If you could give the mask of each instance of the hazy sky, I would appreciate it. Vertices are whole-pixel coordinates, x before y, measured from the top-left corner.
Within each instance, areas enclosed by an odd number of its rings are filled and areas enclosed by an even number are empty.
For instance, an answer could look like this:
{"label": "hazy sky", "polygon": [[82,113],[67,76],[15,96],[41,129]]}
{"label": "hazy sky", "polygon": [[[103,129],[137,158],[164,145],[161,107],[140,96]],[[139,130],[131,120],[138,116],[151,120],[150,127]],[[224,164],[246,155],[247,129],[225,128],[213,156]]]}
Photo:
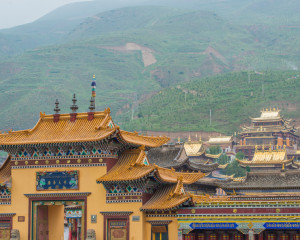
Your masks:
{"label": "hazy sky", "polygon": [[31,22],[35,20],[53,10],[59,7],[69,3],[76,2],[85,1],[87,0],[0,0],[0,29],[6,28]]}

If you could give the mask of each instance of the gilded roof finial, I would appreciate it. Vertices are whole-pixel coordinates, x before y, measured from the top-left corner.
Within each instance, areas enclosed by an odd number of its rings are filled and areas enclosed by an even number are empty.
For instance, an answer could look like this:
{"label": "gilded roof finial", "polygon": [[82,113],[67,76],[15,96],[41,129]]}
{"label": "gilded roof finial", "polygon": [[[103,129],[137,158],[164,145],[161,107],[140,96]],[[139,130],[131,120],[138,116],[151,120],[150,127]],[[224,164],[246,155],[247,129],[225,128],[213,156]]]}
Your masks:
{"label": "gilded roof finial", "polygon": [[191,142],[191,138],[189,134],[188,141]]}
{"label": "gilded roof finial", "polygon": [[95,79],[96,81],[95,75],[94,73],[92,83],[91,82],[92,89],[92,97],[94,97],[95,99],[96,95],[96,83]]}
{"label": "gilded roof finial", "polygon": [[264,143],[262,146],[262,151],[266,150],[265,149]]}
{"label": "gilded roof finial", "polygon": [[199,137],[199,142],[202,142],[202,136]]}
{"label": "gilded roof finial", "polygon": [[282,170],[285,170],[285,166],[283,162],[282,166]]}
{"label": "gilded roof finial", "polygon": [[60,110],[59,106],[59,102],[58,99],[56,99],[55,104],[56,105],[54,109],[55,113],[55,114],[59,114]]}
{"label": "gilded roof finial", "polygon": [[255,153],[258,149],[258,146],[256,144],[255,147]]}
{"label": "gilded roof finial", "polygon": [[180,137],[178,135],[178,143],[180,143]]}
{"label": "gilded roof finial", "polygon": [[77,101],[75,93],[73,95],[73,100],[72,98],[73,104],[73,106],[72,104],[70,108],[74,114],[75,112],[76,114],[77,109],[78,111],[78,106],[76,104]]}

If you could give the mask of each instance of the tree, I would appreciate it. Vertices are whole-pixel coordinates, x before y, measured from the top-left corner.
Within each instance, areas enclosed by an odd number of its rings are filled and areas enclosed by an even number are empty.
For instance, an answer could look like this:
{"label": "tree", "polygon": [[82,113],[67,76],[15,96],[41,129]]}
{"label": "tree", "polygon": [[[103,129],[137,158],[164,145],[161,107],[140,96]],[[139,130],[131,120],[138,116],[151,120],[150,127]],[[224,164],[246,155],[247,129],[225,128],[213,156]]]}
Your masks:
{"label": "tree", "polygon": [[222,151],[221,147],[219,146],[211,146],[211,147],[207,149],[207,152],[211,154],[216,154],[214,155],[221,153]]}
{"label": "tree", "polygon": [[240,160],[244,159],[245,155],[244,153],[240,151],[240,152],[237,153],[235,157],[235,158]]}

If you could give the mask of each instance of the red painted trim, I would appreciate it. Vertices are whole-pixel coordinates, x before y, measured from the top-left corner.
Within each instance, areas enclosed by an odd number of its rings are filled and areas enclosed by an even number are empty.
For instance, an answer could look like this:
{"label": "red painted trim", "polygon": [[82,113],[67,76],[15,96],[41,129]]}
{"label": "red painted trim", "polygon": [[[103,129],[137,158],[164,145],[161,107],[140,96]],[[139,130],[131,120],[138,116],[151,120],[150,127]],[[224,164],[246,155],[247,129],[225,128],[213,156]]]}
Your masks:
{"label": "red painted trim", "polygon": [[52,197],[54,198],[49,197],[31,198],[29,198],[29,203],[28,226],[28,240],[30,240],[31,234],[31,230],[32,214],[32,202],[41,201],[71,201],[73,200],[84,201],[85,219],[84,228],[85,226],[84,239],[86,238],[87,230],[87,196],[82,196],[84,197]]}
{"label": "red painted trim", "polygon": [[106,163],[107,168],[107,172],[117,163],[118,159],[119,158],[112,158],[108,159],[105,159],[105,161],[102,161]]}
{"label": "red painted trim", "polygon": [[126,239],[129,239],[129,228],[130,230],[129,225],[130,221],[129,220],[129,215],[126,216],[122,215],[105,215],[104,218],[104,227],[103,236],[103,240],[108,240],[107,238],[108,228],[108,224],[107,224],[109,220],[125,220],[126,222],[126,230],[127,234]]}
{"label": "red painted trim", "polygon": [[154,194],[144,193],[142,195],[142,204],[144,205],[153,195]]}
{"label": "red painted trim", "polygon": [[90,121],[94,119],[94,112],[88,112],[88,121]]}

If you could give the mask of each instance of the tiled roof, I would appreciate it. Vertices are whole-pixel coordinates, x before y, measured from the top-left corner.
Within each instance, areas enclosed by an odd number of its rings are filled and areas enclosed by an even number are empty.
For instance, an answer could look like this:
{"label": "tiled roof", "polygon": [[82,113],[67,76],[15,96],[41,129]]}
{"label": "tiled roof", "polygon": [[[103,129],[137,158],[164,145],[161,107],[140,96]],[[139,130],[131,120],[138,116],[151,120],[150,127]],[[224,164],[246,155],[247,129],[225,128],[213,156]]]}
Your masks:
{"label": "tiled roof", "polygon": [[115,126],[111,118],[109,108],[102,112],[95,112],[92,120],[89,120],[88,113],[77,113],[75,121],[70,121],[72,115],[68,114],[59,114],[59,121],[54,121],[55,115],[46,115],[42,113],[40,115],[40,119],[33,129],[18,131],[10,131],[7,133],[0,134],[0,145],[13,145],[36,144],[55,143],[80,142],[99,141],[108,137],[115,133],[127,143],[139,146],[144,145],[147,147],[157,147],[169,141],[169,138],[165,137],[153,137],[141,136],[136,133],[132,133],[120,130],[118,126]]}
{"label": "tiled roof", "polygon": [[185,192],[183,186],[183,182],[179,180],[178,180],[176,184],[168,185],[166,185],[158,189],[154,194],[141,208],[142,211],[163,211],[172,210],[177,208],[186,201],[191,200],[192,195],[189,195],[191,194]]}
{"label": "tiled roof", "polygon": [[129,181],[133,181],[141,178],[149,174],[154,171],[155,167],[156,166],[150,165],[146,165],[142,162],[144,161],[146,157],[146,153],[140,148],[138,149],[135,149],[125,150],[120,156],[117,162],[109,172],[103,176],[97,179],[98,184],[99,183],[108,182]]}
{"label": "tiled roof", "polygon": [[299,189],[300,183],[300,170],[291,170],[284,172],[278,171],[272,170],[274,171],[260,172],[248,172],[245,178],[240,181],[226,182],[222,182],[224,183],[219,182],[220,187],[224,189],[267,189]]}
{"label": "tiled roof", "polygon": [[170,140],[168,137],[164,136],[155,137],[151,136],[145,136],[139,135],[135,132],[129,132],[121,130],[120,129],[120,134],[121,136],[126,142],[137,145],[144,145],[148,147],[158,147],[166,143]]}
{"label": "tiled roof", "polygon": [[163,168],[155,165],[149,164],[146,154],[142,146],[138,149],[125,150],[120,156],[119,160],[111,170],[105,175],[96,180],[99,183],[108,182],[131,181],[137,180],[143,178],[151,173],[155,174],[158,181],[165,183],[176,183],[181,177],[184,184],[190,184],[195,182],[204,176],[204,174],[200,172],[194,173],[189,173],[175,172],[175,170]]}
{"label": "tiled roof", "polygon": [[5,183],[10,180],[11,174],[11,157],[10,154],[0,168],[0,185]]}
{"label": "tiled roof", "polygon": [[169,169],[158,167],[157,168],[157,172],[156,170],[155,174],[160,181],[167,183],[176,183],[180,177],[181,179],[182,177],[182,182],[185,184],[191,184],[197,181],[205,176],[205,174],[201,172],[194,173],[178,172],[177,172],[173,169]]}
{"label": "tiled roof", "polygon": [[200,142],[189,141],[184,143],[184,149],[188,157],[189,156],[198,156],[202,155],[205,151],[204,147],[203,146],[202,142],[198,141]]}
{"label": "tiled roof", "polygon": [[281,118],[280,114],[280,110],[272,109],[268,110],[262,110],[261,112],[261,116],[257,118],[252,118],[252,120],[259,120],[257,121],[266,120],[280,120]]}
{"label": "tiled roof", "polygon": [[287,159],[287,154],[285,149],[281,149],[277,150],[256,150],[253,157],[252,161],[242,160],[238,160],[237,158],[238,162],[242,165],[247,165],[251,166],[256,165],[275,164],[279,164],[288,163],[292,161],[294,159]]}
{"label": "tiled roof", "polygon": [[70,114],[60,114],[59,121],[54,123],[54,115],[46,115],[41,113],[40,118],[38,122],[34,128],[28,130],[16,131],[11,131],[0,135],[0,145],[10,145],[31,144],[46,143],[69,142],[77,142],[90,141],[101,140],[115,132],[115,129],[111,128],[107,126],[109,120],[111,120],[109,112],[106,111],[102,112],[95,112],[93,120],[88,121],[88,113],[78,113],[76,117],[76,121],[72,122],[70,120]]}
{"label": "tiled roof", "polygon": [[233,137],[231,136],[220,136],[216,137],[210,137],[207,143],[210,144],[216,144],[225,143],[229,143],[233,141]]}

